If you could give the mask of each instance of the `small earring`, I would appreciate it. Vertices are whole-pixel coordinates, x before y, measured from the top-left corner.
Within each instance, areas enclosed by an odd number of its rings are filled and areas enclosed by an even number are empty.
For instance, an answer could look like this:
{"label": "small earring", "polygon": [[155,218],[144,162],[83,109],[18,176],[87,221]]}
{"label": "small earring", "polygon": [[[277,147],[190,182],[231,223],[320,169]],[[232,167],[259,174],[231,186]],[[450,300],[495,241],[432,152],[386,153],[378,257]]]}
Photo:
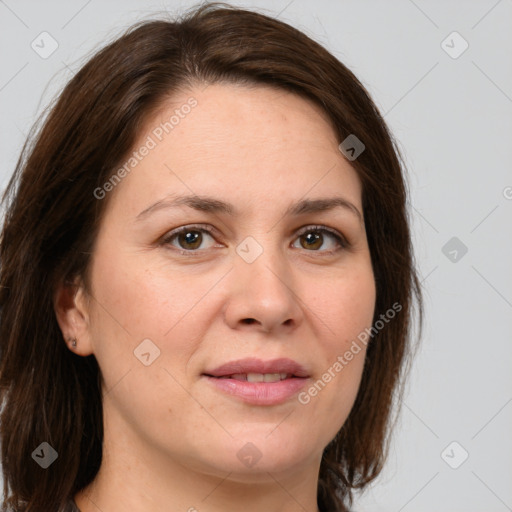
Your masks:
{"label": "small earring", "polygon": [[68,341],[72,341],[71,342],[72,345],[75,349],[77,345],[77,341],[76,338],[69,338]]}

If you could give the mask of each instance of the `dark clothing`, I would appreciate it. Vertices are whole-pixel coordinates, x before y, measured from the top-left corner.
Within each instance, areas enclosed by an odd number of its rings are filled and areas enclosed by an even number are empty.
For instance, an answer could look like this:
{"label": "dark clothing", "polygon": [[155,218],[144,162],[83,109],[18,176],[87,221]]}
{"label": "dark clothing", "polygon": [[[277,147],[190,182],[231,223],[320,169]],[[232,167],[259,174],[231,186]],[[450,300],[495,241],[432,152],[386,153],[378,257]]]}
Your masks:
{"label": "dark clothing", "polygon": [[80,510],[77,506],[74,500],[75,499],[70,499],[66,504],[64,508],[63,508],[61,512],[80,512]]}

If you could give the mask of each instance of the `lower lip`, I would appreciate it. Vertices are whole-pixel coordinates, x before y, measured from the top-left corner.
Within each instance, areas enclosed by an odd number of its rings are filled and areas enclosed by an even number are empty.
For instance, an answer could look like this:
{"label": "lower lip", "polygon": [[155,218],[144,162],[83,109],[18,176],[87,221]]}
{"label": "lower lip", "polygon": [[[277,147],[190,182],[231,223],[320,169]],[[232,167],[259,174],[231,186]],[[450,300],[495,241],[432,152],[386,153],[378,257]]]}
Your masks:
{"label": "lower lip", "polygon": [[204,375],[204,377],[218,389],[230,395],[237,396],[244,402],[257,405],[276,405],[284,402],[297,393],[304,387],[308,379],[306,378],[290,378],[275,382],[252,382],[223,378],[217,378]]}

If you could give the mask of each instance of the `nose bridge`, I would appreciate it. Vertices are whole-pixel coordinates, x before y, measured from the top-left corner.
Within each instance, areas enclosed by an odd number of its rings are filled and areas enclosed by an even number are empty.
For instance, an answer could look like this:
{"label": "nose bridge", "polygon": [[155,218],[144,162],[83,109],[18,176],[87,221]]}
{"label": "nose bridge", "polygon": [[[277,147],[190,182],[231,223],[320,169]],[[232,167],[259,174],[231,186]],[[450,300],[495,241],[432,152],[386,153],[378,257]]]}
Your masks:
{"label": "nose bridge", "polygon": [[256,235],[258,239],[253,236],[248,236],[236,246],[236,251],[238,258],[234,265],[239,273],[241,278],[248,279],[252,282],[254,280],[256,284],[263,281],[268,284],[276,285],[280,289],[286,286],[286,282],[291,279],[289,267],[281,247],[272,232],[260,235]]}
{"label": "nose bridge", "polygon": [[232,294],[230,298],[229,315],[229,320],[233,327],[238,323],[247,324],[248,320],[255,321],[267,332],[280,325],[299,324],[302,317],[300,305],[297,295],[293,288],[293,276],[282,247],[276,241],[271,233],[266,236],[258,236],[259,240],[252,236],[247,236],[236,248],[236,255],[234,265]]}

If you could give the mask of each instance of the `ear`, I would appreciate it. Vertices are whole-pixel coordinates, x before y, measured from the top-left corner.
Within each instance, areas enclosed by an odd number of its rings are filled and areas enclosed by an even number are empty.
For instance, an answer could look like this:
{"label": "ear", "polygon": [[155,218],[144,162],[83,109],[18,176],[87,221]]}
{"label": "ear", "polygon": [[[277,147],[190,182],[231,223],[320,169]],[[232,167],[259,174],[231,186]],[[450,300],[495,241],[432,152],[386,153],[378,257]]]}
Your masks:
{"label": "ear", "polygon": [[[68,282],[62,282],[57,288],[54,293],[54,311],[64,339],[66,344],[70,350],[78,355],[85,356],[91,355],[93,351],[90,326],[90,303],[81,280],[77,279],[74,283]],[[76,346],[73,346],[72,340],[76,340]]]}

